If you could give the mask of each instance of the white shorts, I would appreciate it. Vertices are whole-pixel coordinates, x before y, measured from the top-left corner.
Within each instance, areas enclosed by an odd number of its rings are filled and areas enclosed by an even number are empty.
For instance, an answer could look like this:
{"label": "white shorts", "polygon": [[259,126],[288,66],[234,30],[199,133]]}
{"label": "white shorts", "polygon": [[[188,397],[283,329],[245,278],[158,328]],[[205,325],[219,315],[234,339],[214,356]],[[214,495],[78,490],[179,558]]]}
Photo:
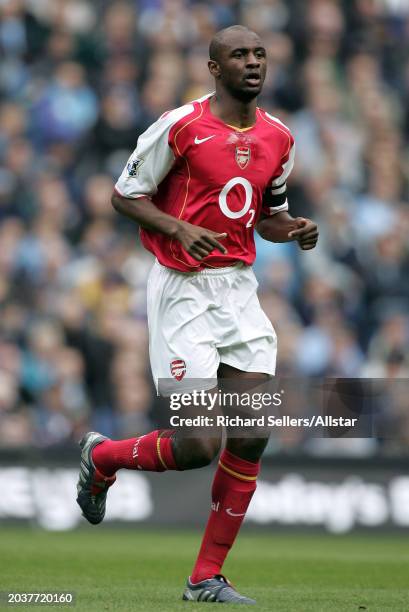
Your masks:
{"label": "white shorts", "polygon": [[[274,375],[276,363],[277,337],[271,322],[261,308],[257,295],[258,283],[251,267],[240,264],[234,267],[210,269],[192,273],[177,272],[161,265],[156,261],[149,275],[147,287],[147,305],[149,332],[149,347],[152,372],[157,389],[159,379],[172,379],[180,383],[180,392],[188,392],[198,388],[196,384],[189,386],[189,379],[217,379],[217,371],[220,363],[224,363],[246,372],[258,372]],[[206,385],[201,388],[211,388],[214,383]]]}

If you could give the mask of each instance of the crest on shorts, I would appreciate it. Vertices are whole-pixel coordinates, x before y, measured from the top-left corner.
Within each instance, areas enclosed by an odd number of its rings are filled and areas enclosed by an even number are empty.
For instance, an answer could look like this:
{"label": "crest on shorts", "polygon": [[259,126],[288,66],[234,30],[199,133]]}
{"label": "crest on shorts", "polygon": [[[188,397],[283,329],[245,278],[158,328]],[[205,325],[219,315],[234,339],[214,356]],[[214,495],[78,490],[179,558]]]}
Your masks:
{"label": "crest on shorts", "polygon": [[180,359],[173,359],[170,363],[170,370],[173,377],[178,381],[182,380],[186,372],[186,365],[184,360]]}
{"label": "crest on shorts", "polygon": [[140,168],[144,161],[143,159],[139,158],[133,158],[135,159],[130,159],[127,165],[127,169],[128,175],[132,177],[136,177],[138,174]]}
{"label": "crest on shorts", "polygon": [[250,159],[250,148],[248,147],[240,146],[236,146],[235,151],[235,158],[238,165],[241,169],[242,169],[246,168],[249,163]]}

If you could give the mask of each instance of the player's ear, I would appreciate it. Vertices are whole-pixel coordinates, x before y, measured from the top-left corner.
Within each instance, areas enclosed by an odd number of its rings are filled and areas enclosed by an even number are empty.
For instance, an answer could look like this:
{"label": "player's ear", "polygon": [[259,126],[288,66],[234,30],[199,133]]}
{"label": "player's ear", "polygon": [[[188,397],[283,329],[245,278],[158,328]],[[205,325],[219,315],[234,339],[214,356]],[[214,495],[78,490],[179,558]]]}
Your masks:
{"label": "player's ear", "polygon": [[220,69],[219,65],[216,61],[212,60],[210,60],[209,59],[208,64],[209,71],[214,78],[219,78],[221,72]]}

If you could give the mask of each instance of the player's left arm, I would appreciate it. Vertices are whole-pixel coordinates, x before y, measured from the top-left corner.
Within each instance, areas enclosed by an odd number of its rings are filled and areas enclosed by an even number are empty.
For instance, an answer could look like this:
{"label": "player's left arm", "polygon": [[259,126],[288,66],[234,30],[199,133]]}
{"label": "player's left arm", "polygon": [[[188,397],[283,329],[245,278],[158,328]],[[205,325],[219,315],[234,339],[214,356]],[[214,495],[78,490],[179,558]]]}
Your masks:
{"label": "player's left arm", "polygon": [[302,250],[309,250],[314,248],[317,243],[319,234],[317,224],[307,218],[300,217],[294,218],[286,211],[282,211],[270,216],[265,216],[260,219],[256,226],[256,230],[262,238],[268,241],[280,243],[293,241],[297,241]]}
{"label": "player's left arm", "polygon": [[309,250],[315,248],[318,238],[318,231],[317,224],[309,219],[301,217],[293,218],[288,211],[287,188],[286,181],[292,170],[294,164],[295,152],[295,148],[294,141],[291,136],[290,145],[282,158],[281,167],[281,172],[279,176],[275,176],[263,196],[262,208],[260,217],[256,225],[256,230],[262,238],[268,241],[281,243],[284,242],[297,241],[302,250]]}

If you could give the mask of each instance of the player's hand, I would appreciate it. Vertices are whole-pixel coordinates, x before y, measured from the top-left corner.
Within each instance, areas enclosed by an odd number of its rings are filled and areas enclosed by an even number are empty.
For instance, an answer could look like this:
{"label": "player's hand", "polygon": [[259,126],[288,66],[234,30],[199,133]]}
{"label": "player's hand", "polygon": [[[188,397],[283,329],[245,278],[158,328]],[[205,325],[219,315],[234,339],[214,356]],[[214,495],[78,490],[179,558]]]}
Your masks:
{"label": "player's hand", "polygon": [[208,229],[185,222],[181,221],[179,226],[175,235],[176,239],[180,242],[183,248],[195,259],[200,261],[211,253],[215,248],[223,254],[227,254],[227,250],[219,240],[227,237],[227,233],[218,233]]}
{"label": "player's hand", "polygon": [[317,224],[309,219],[299,217],[294,220],[298,228],[289,232],[288,236],[290,239],[294,239],[298,242],[301,249],[304,250],[308,250],[312,249],[316,246],[318,239],[319,234]]}

